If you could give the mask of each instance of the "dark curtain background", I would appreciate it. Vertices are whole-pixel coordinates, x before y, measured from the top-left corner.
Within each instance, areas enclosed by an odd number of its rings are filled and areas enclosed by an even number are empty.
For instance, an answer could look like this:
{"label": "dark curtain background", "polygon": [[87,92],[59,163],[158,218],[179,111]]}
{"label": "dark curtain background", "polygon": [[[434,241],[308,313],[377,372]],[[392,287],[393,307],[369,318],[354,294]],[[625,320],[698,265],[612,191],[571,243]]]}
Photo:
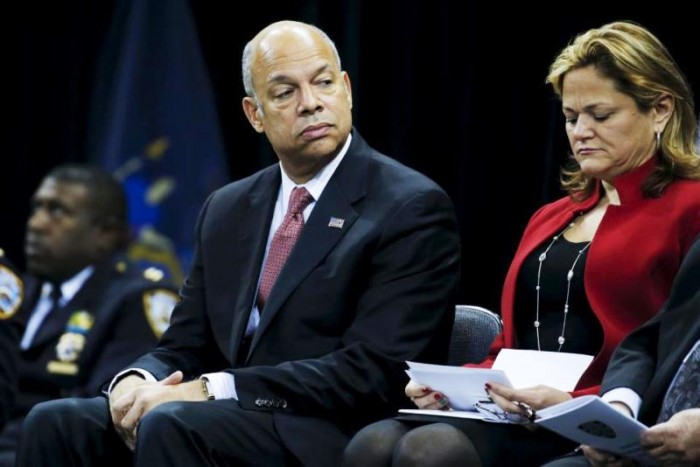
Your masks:
{"label": "dark curtain background", "polygon": [[[250,128],[241,111],[240,55],[245,42],[267,23],[284,18],[316,23],[334,39],[353,84],[356,126],[372,146],[435,179],[455,201],[463,242],[462,289],[458,300],[498,310],[501,282],[528,217],[541,205],[562,195],[557,186],[558,168],[568,155],[559,105],[544,82],[549,63],[575,34],[617,19],[633,19],[648,27],[665,43],[697,91],[700,87],[697,18],[677,9],[646,9],[633,5],[564,4],[559,11],[545,11],[532,5],[513,8],[500,2],[467,2],[388,0],[292,0],[237,3],[190,0],[221,118],[232,179],[242,178],[275,160],[267,142]],[[106,35],[115,1],[23,2],[12,7],[19,12],[4,19],[6,118],[0,191],[3,206],[0,245],[19,266],[23,264],[22,243],[29,199],[46,170],[59,162],[88,160],[85,148],[89,102],[97,57]]]}

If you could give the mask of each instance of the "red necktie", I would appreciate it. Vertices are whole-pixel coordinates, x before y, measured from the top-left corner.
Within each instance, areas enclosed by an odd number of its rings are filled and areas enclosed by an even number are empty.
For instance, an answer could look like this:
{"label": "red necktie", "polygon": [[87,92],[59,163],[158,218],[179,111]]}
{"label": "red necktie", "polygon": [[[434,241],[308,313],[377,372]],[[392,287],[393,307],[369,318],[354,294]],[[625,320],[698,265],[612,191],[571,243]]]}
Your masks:
{"label": "red necktie", "polygon": [[302,188],[294,188],[291,194],[287,212],[280,226],[275,233],[272,239],[259,287],[257,301],[258,310],[262,310],[276,280],[286,260],[300,235],[304,225],[303,211],[313,199],[306,189]]}

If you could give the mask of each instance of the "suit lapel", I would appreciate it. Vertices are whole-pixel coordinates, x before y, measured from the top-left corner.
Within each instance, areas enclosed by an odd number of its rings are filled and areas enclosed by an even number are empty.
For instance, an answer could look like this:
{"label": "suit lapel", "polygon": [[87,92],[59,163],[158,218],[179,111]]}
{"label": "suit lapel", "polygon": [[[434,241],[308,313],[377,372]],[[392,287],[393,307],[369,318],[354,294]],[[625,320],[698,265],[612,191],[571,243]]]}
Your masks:
{"label": "suit lapel", "polygon": [[[235,311],[232,326],[230,349],[231,361],[235,361],[250,316],[257,287],[274,208],[278,195],[281,178],[278,167],[264,174],[249,195],[247,206],[233,213],[234,221],[237,227],[237,239],[241,249],[250,251],[249,260],[243,267],[237,277],[241,282],[238,288],[232,286],[227,290],[231,297],[228,303],[235,303]],[[227,247],[221,249],[222,253],[231,255],[233,248]],[[235,259],[226,259],[227,264],[237,264]],[[237,290],[240,291],[236,301],[234,297]]]}
{"label": "suit lapel", "polygon": [[[249,358],[264,332],[287,299],[350,229],[359,216],[353,205],[366,194],[366,174],[367,156],[365,152],[369,149],[356,131],[348,152],[323,191],[308,220],[297,243],[291,253],[279,275],[269,296],[257,330],[254,336],[248,356]],[[332,218],[343,219],[342,228],[329,226]]]}

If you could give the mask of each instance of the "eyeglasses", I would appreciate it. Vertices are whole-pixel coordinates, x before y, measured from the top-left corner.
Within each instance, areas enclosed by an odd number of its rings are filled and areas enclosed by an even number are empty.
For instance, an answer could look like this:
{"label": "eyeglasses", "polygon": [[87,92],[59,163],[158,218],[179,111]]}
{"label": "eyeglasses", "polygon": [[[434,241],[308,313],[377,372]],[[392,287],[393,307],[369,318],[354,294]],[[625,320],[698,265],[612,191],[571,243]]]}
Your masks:
{"label": "eyeglasses", "polygon": [[506,412],[501,409],[494,403],[490,401],[479,401],[473,404],[476,411],[480,413],[484,418],[486,420],[499,423],[528,424],[534,420],[535,416],[534,412],[530,408],[531,416],[527,417],[517,413]]}

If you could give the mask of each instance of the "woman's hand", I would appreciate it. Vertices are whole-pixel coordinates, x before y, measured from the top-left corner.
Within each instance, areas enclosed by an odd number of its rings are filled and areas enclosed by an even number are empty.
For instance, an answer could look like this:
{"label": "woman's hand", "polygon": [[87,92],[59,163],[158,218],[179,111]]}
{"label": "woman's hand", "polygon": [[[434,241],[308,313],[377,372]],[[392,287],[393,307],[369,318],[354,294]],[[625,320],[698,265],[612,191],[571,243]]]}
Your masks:
{"label": "woman's hand", "polygon": [[421,385],[411,379],[405,389],[405,393],[419,409],[445,410],[449,409],[448,399],[440,392],[436,392],[426,386]]}
{"label": "woman's hand", "polygon": [[572,398],[568,393],[548,386],[540,385],[531,388],[517,389],[511,388],[495,383],[487,383],[486,392],[497,405],[503,410],[510,413],[517,413],[527,417],[532,414],[528,413],[527,407],[536,411],[568,400]]}

